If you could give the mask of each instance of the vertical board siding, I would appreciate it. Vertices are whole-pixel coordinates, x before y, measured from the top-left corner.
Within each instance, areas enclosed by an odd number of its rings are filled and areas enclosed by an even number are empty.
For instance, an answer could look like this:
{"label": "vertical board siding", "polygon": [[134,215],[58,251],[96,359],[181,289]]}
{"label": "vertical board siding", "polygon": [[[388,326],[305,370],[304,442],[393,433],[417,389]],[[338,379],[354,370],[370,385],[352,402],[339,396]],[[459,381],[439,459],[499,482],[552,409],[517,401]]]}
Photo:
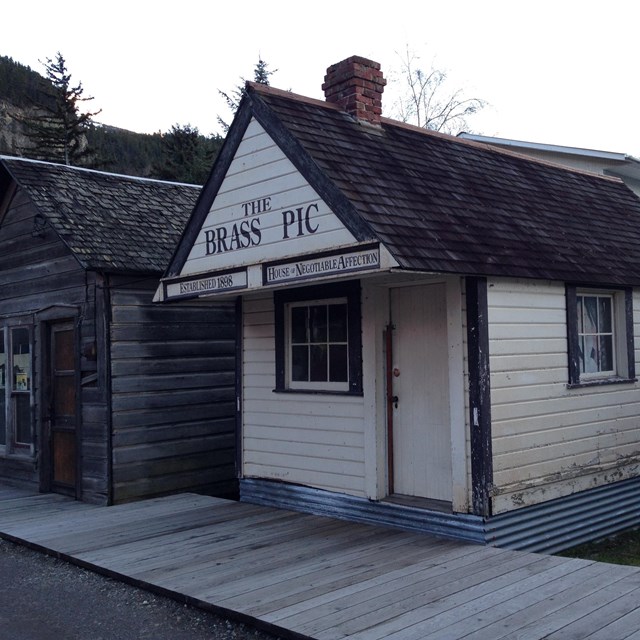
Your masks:
{"label": "vertical board siding", "polygon": [[157,283],[157,279],[137,280],[111,277],[111,356],[113,500],[119,502],[179,491],[194,491],[230,497],[235,496],[237,485],[235,463],[235,310],[233,303],[208,307],[192,305],[153,305],[152,299]]}
{"label": "vertical board siding", "polygon": [[[494,514],[565,495],[635,475],[640,458],[640,391],[635,383],[568,389],[568,363],[565,290],[563,283],[492,280],[488,286],[494,479]],[[634,291],[634,324],[637,348],[640,316],[639,296]],[[639,352],[636,347],[636,363]]]}
{"label": "vertical board siding", "polygon": [[364,495],[364,402],[362,397],[297,393],[275,393],[275,335],[273,298],[269,296],[245,298],[243,318],[243,476],[278,480],[356,495]]}

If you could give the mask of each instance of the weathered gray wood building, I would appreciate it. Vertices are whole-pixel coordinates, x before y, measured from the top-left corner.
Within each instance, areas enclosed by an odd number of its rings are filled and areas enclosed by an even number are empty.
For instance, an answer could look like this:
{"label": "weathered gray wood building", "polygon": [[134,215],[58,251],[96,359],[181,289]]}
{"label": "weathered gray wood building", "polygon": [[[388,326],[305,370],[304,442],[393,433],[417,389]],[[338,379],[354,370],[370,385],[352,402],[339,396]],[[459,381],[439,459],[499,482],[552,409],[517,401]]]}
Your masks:
{"label": "weathered gray wood building", "polygon": [[533,549],[557,549],[640,522],[640,388],[635,374],[640,358],[640,201],[619,179],[573,170],[381,118],[382,74],[377,64],[357,56],[329,68],[325,81],[326,103],[257,85],[249,85],[222,150],[156,296],[170,302],[240,296],[242,304],[240,399],[240,492],[243,500],[419,529],[499,545]]}
{"label": "weathered gray wood building", "polygon": [[111,503],[185,490],[235,496],[235,308],[227,303],[210,310],[190,304],[163,307],[152,304],[153,293],[200,192],[200,187],[152,181],[2,156],[0,160],[0,476],[37,484],[41,490],[62,492],[93,503]]}

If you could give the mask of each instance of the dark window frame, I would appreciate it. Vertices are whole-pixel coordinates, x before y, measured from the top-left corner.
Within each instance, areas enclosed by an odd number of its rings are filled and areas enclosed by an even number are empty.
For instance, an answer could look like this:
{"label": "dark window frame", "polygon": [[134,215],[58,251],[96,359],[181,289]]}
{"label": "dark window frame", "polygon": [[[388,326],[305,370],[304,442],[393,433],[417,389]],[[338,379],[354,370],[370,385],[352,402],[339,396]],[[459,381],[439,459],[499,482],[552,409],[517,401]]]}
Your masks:
{"label": "dark window frame", "polygon": [[[0,426],[5,432],[4,442],[0,447],[0,455],[7,456],[30,456],[34,454],[35,446],[34,416],[33,412],[34,400],[34,342],[35,336],[34,327],[31,322],[23,322],[18,319],[13,318],[0,323],[0,333],[3,341],[5,365],[4,386],[0,390],[4,397],[4,402],[0,408],[5,412]],[[27,375],[24,379],[25,389],[19,387],[14,376],[14,334],[15,330],[26,330],[29,348],[29,361]],[[27,401],[26,413],[29,417],[29,442],[18,440],[18,426],[17,421],[20,415],[19,404],[24,402],[25,397]]]}
{"label": "dark window frame", "polygon": [[[344,282],[309,286],[287,289],[274,292],[275,326],[276,392],[341,395],[363,395],[362,376],[361,296],[360,282],[356,280]],[[313,389],[293,389],[289,387],[289,373],[287,369],[287,317],[286,311],[288,303],[300,303],[333,299],[345,298],[347,302],[348,352],[348,390],[342,391],[322,388],[322,383],[318,383],[318,387]]]}
{"label": "dark window frame", "polygon": [[[575,388],[636,382],[633,321],[633,291],[631,287],[587,286],[571,284],[566,284],[567,337],[568,341],[568,388]],[[616,353],[616,370],[613,375],[581,375],[580,358],[579,335],[577,311],[577,298],[579,294],[588,295],[609,295],[613,296],[614,349]]]}

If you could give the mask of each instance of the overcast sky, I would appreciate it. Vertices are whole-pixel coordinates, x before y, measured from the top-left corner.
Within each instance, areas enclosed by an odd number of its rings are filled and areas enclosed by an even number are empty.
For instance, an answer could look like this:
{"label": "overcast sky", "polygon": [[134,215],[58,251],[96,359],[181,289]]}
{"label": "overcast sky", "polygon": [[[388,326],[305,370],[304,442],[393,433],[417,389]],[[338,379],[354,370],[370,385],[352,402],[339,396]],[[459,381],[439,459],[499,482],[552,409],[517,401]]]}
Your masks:
{"label": "overcast sky", "polygon": [[[86,94],[95,98],[88,109],[103,108],[98,121],[140,132],[166,131],[174,124],[192,124],[205,134],[219,132],[216,115],[227,115],[217,89],[232,90],[242,76],[251,79],[259,55],[277,72],[270,81],[273,86],[322,99],[321,85],[327,67],[355,53],[380,62],[386,77],[392,81],[399,64],[399,56],[408,46],[419,56],[425,69],[434,64],[448,73],[451,90],[462,88],[466,95],[485,99],[490,105],[469,123],[476,132],[516,139],[628,153],[640,157],[638,54],[638,21],[640,10],[632,0],[610,0],[604,3],[591,0],[475,0],[400,2],[329,0],[306,2],[242,0],[231,4],[197,0],[111,0],[107,2],[64,0],[3,3],[0,53],[42,72],[41,62],[60,50],[75,81],[82,81]],[[384,92],[383,107],[389,116],[394,87],[393,81]]]}

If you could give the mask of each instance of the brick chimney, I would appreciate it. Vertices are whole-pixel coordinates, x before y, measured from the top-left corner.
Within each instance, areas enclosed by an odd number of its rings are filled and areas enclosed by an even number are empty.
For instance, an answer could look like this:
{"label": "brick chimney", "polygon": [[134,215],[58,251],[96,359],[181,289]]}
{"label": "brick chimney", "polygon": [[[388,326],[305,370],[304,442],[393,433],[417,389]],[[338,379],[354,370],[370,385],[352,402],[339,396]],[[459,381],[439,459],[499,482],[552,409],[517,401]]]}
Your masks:
{"label": "brick chimney", "polygon": [[382,95],[386,82],[380,69],[380,64],[359,56],[353,56],[329,67],[322,86],[327,102],[339,105],[342,110],[359,119],[379,126],[382,112]]}

